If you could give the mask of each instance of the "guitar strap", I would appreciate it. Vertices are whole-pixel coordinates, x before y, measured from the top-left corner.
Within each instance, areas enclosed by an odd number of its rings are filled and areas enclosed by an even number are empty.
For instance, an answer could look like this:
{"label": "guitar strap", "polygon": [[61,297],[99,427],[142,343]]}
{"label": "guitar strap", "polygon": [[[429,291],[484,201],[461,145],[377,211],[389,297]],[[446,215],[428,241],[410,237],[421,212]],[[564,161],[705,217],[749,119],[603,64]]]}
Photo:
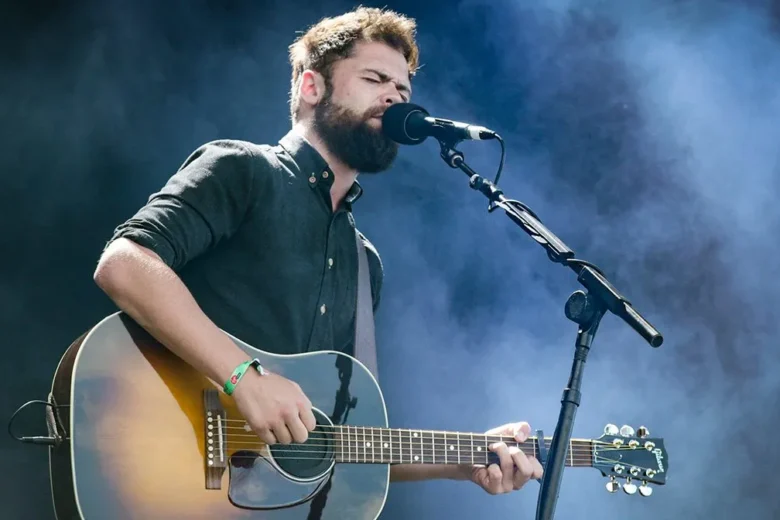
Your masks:
{"label": "guitar strap", "polygon": [[376,351],[373,304],[369,266],[364,243],[357,229],[355,231],[358,256],[358,282],[356,311],[354,352],[357,359],[367,366],[374,376],[378,380],[377,356]]}

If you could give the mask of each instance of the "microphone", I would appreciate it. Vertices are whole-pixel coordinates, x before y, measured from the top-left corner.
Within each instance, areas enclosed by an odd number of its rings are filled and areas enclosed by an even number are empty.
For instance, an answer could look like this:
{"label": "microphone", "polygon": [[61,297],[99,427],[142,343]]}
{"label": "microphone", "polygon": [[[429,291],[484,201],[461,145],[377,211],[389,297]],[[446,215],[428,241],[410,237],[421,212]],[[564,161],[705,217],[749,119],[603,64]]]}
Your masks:
{"label": "microphone", "polygon": [[383,133],[392,140],[401,144],[416,145],[421,143],[430,136],[443,141],[480,140],[497,139],[497,133],[484,127],[430,116],[427,110],[420,106],[409,103],[398,103],[389,107],[382,116],[382,125]]}

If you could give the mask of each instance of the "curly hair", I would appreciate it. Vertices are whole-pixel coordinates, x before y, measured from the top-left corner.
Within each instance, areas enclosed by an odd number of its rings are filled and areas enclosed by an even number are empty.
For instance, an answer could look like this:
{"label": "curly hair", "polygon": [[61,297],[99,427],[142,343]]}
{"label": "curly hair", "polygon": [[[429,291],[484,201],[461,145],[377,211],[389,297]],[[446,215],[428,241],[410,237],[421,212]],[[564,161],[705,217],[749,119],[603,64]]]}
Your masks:
{"label": "curly hair", "polygon": [[300,103],[298,92],[300,79],[304,71],[308,69],[318,72],[323,75],[328,85],[330,79],[333,65],[338,61],[352,56],[355,44],[362,41],[383,43],[401,52],[407,61],[410,78],[416,74],[419,64],[419,50],[415,40],[416,28],[416,20],[386,9],[360,7],[354,10],[336,17],[324,18],[295,40],[289,47],[289,56],[292,72],[290,99],[291,120],[296,121]]}

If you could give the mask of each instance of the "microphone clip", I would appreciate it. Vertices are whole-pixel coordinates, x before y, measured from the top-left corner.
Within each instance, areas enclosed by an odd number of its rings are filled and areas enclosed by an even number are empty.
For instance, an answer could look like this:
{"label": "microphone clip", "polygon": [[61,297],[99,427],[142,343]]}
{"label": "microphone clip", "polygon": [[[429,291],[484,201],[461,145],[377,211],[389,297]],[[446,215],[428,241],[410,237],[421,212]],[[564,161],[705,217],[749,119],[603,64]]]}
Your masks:
{"label": "microphone clip", "polygon": [[457,168],[465,161],[463,153],[454,147],[463,140],[448,140],[437,138],[440,145],[440,155],[444,162],[452,168]]}

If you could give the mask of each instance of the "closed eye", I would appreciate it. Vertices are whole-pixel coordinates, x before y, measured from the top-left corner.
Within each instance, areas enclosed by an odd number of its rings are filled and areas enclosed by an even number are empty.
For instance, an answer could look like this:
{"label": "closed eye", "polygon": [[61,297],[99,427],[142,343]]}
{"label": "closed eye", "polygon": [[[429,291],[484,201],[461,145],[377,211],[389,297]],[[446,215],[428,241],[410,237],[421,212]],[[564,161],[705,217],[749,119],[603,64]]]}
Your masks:
{"label": "closed eye", "polygon": [[[392,81],[390,77],[378,71],[374,70],[370,70],[366,72],[369,72],[378,76],[378,78],[370,77],[362,77],[366,81],[375,84],[379,84]],[[396,88],[397,88],[404,102],[408,102],[410,97],[410,93],[409,88],[402,84],[397,84]]]}

